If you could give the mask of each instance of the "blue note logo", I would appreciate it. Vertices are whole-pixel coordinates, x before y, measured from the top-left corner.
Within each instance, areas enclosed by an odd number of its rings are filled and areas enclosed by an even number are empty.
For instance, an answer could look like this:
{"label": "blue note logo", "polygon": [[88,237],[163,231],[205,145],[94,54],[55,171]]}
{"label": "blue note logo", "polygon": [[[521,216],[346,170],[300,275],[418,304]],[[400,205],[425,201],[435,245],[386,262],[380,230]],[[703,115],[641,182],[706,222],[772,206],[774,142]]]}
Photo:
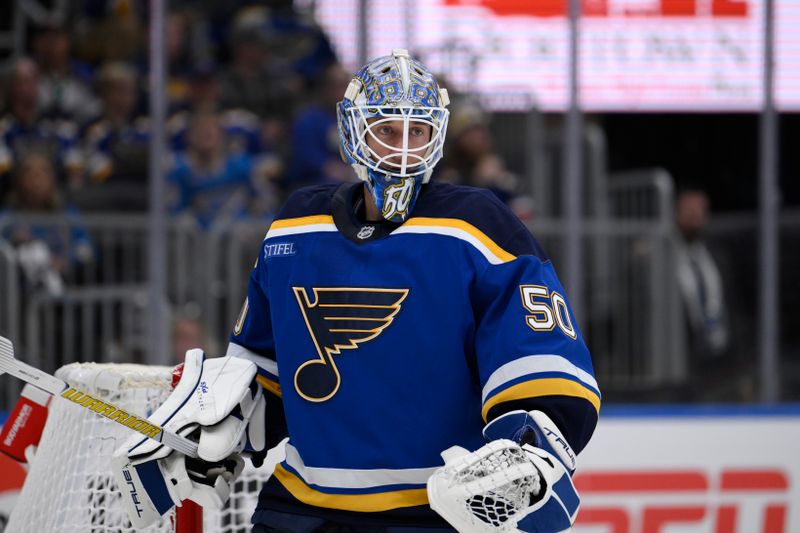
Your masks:
{"label": "blue note logo", "polygon": [[410,290],[408,289],[349,288],[313,288],[313,303],[303,287],[292,287],[301,312],[317,352],[317,357],[300,364],[294,375],[295,390],[303,398],[312,402],[323,402],[333,397],[341,385],[341,377],[333,355],[340,356],[343,349],[357,349],[360,344],[373,340],[392,324]]}

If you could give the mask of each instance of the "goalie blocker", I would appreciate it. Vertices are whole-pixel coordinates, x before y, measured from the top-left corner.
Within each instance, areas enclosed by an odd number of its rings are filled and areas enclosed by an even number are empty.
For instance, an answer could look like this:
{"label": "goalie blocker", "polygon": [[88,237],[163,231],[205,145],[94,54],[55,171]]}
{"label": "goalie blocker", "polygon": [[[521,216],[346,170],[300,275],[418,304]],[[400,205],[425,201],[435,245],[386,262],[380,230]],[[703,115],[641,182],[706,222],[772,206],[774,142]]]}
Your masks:
{"label": "goalie blocker", "polygon": [[262,390],[255,380],[257,367],[250,361],[228,357],[207,359],[201,350],[188,350],[182,375],[171,395],[148,419],[178,434],[198,441],[198,459],[192,459],[155,441],[135,435],[114,452],[112,467],[127,512],[135,528],[142,528],[151,524],[173,507],[188,498],[203,506],[220,509],[229,498],[232,483],[241,472],[244,465],[241,455],[245,452],[259,454],[265,449],[265,407]]}
{"label": "goalie blocker", "polygon": [[456,446],[444,451],[445,466],[439,469],[428,479],[427,490],[431,507],[461,533],[509,532],[552,533],[568,530],[575,521],[580,501],[571,478],[575,468],[575,455],[561,433],[548,416],[539,411],[512,411],[501,416],[489,423],[484,430],[484,436],[489,443],[474,452]]}

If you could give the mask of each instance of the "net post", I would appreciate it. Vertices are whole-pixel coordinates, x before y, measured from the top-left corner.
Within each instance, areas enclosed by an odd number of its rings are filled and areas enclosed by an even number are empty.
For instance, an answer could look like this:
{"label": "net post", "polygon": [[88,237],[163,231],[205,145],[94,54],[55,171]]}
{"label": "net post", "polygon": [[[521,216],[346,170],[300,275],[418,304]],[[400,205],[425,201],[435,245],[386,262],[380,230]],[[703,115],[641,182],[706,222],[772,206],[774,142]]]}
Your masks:
{"label": "net post", "polygon": [[175,518],[175,533],[202,533],[203,529],[203,508],[196,503],[190,500],[183,500],[181,507],[176,507]]}

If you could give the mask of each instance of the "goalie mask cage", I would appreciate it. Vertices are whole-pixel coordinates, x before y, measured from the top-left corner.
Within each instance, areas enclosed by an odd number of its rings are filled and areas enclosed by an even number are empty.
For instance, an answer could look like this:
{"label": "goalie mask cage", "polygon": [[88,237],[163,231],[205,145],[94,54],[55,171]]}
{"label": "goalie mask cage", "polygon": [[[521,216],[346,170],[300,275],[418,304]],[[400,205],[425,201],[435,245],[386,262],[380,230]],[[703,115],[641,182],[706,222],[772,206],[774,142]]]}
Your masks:
{"label": "goalie mask cage", "polygon": [[[248,461],[242,475],[234,485],[231,497],[223,510],[202,510],[191,502],[168,514],[158,523],[143,530],[133,528],[120,501],[122,496],[115,484],[111,470],[111,458],[115,449],[131,435],[131,431],[60,397],[54,397],[49,406],[47,422],[24,485],[6,527],[5,533],[73,532],[77,533],[178,532],[243,533],[250,530],[250,517],[255,507],[261,485],[269,473],[268,468],[256,471]],[[120,364],[73,363],[58,370],[56,375],[74,387],[136,414],[148,416],[164,401],[171,391],[172,368],[166,367]]]}

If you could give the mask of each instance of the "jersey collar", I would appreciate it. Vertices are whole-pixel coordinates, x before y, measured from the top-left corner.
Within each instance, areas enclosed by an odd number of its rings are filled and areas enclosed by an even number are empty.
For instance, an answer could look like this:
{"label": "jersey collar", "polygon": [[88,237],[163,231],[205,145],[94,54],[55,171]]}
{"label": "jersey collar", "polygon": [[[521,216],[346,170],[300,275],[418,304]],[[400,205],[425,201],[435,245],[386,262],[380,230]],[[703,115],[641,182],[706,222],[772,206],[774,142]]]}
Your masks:
{"label": "jersey collar", "polygon": [[377,240],[385,237],[401,225],[384,220],[375,222],[364,221],[357,211],[359,203],[364,202],[364,186],[362,181],[352,183],[345,183],[339,186],[332,199],[332,213],[334,222],[337,228],[343,235],[354,243],[361,244]]}

